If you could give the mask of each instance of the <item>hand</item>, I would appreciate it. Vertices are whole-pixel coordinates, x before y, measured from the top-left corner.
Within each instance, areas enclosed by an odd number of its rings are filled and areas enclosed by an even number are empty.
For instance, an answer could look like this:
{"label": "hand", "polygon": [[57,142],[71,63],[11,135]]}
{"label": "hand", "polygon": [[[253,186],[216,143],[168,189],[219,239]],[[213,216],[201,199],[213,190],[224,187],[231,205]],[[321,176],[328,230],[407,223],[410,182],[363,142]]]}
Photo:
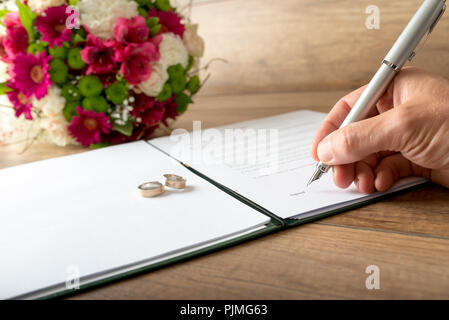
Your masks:
{"label": "hand", "polygon": [[388,190],[399,179],[410,176],[421,176],[449,188],[449,81],[441,77],[416,68],[404,68],[396,77],[367,119],[351,124],[344,128],[338,129],[365,88],[360,88],[341,99],[333,108],[319,129],[312,145],[312,157],[333,166],[335,184],[341,188],[347,188],[354,182],[360,192],[369,193]]}

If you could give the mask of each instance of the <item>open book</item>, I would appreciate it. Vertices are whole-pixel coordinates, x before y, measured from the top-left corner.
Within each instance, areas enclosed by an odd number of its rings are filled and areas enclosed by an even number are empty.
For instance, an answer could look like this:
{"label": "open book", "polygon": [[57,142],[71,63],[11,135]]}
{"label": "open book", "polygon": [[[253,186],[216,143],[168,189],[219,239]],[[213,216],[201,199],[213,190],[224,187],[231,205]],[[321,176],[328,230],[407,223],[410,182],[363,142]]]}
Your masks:
{"label": "open book", "polygon": [[[334,187],[331,173],[309,188],[304,187],[315,166],[309,154],[311,141],[316,130],[324,118],[324,114],[308,111],[300,111],[274,117],[251,121],[220,128],[186,133],[145,142],[136,142],[0,170],[0,241],[3,262],[0,266],[0,298],[32,298],[53,297],[139,272],[151,270],[269,233],[361,205],[380,197],[385,194],[361,195],[353,188],[344,191]],[[147,181],[164,181],[163,174],[178,174],[187,179],[187,188],[183,190],[168,190],[161,196],[154,198],[141,198],[136,187]],[[426,182],[418,177],[399,182],[389,193],[405,189]]]}

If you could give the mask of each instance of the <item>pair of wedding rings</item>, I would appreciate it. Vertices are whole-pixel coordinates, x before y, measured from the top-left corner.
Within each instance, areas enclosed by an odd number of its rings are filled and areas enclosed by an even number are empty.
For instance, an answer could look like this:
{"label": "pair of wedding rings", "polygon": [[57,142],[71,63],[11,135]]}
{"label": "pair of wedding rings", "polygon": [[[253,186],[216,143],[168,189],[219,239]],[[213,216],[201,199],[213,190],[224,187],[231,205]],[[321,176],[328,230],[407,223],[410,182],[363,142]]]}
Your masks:
{"label": "pair of wedding rings", "polygon": [[180,176],[172,174],[165,174],[164,176],[166,179],[165,186],[161,183],[157,181],[147,182],[139,186],[138,188],[142,197],[146,198],[150,198],[158,196],[165,192],[165,187],[176,189],[185,189],[186,185],[186,179]]}

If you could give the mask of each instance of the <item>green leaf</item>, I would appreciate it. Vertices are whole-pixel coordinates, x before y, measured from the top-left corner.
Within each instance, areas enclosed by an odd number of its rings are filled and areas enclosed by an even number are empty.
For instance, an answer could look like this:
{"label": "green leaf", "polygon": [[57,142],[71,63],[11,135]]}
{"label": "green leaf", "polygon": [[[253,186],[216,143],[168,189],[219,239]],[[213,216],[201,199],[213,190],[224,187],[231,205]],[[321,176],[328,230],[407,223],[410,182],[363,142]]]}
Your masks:
{"label": "green leaf", "polygon": [[180,77],[178,77],[170,80],[170,84],[172,88],[173,92],[173,93],[178,94],[182,92],[183,92],[186,87],[186,77],[184,76]]}
{"label": "green leaf", "polygon": [[7,14],[11,12],[12,11],[8,10],[4,9],[6,10],[0,10],[0,19],[7,15]]}
{"label": "green leaf", "polygon": [[110,143],[105,142],[103,143],[92,144],[90,147],[92,149],[99,149],[110,146]]}
{"label": "green leaf", "polygon": [[140,6],[139,5],[138,10],[139,15],[145,18],[148,16],[148,12],[145,8],[145,7]]}
{"label": "green leaf", "polygon": [[72,5],[73,6],[77,4],[79,0],[69,0],[69,5]]}
{"label": "green leaf", "polygon": [[183,68],[181,64],[177,64],[177,65],[170,66],[167,70],[168,73],[171,79],[175,79],[185,77],[185,73]]}
{"label": "green leaf", "polygon": [[63,110],[63,114],[66,120],[70,123],[72,122],[73,117],[77,115],[76,107],[80,105],[80,103],[78,102],[68,102],[65,106]]}
{"label": "green leaf", "polygon": [[166,83],[163,87],[160,93],[159,94],[156,98],[158,101],[163,102],[167,101],[172,96],[173,92],[173,91],[170,84],[168,83]]}
{"label": "green leaf", "polygon": [[133,131],[133,127],[132,122],[128,122],[128,123],[124,125],[120,125],[114,124],[113,126],[114,130],[119,132],[126,136],[130,137],[132,135]]}
{"label": "green leaf", "polygon": [[185,71],[187,72],[190,71],[193,66],[195,61],[194,62],[194,57],[190,55],[189,56],[188,64]]}
{"label": "green leaf", "polygon": [[162,27],[163,26],[159,24],[157,25],[156,25],[152,27],[151,26],[150,32],[150,36],[153,37],[157,35],[161,29]]}
{"label": "green leaf", "polygon": [[192,95],[196,94],[200,89],[201,87],[201,82],[198,76],[196,75],[189,80],[189,81],[187,85],[187,89],[191,92]]}
{"label": "green leaf", "polygon": [[172,10],[172,8],[169,0],[156,0],[155,5],[159,10],[167,12]]}
{"label": "green leaf", "polygon": [[151,28],[159,24],[159,20],[161,20],[157,17],[151,17],[147,19],[146,18],[146,23],[149,29],[150,28]]}
{"label": "green leaf", "polygon": [[33,43],[28,47],[27,51],[32,54],[35,55],[37,51],[38,52],[40,53],[46,50],[46,47],[41,43]]}
{"label": "green leaf", "polygon": [[0,83],[0,95],[4,95],[7,91],[8,92],[14,91],[12,89],[6,86],[6,82],[4,83]]}
{"label": "green leaf", "polygon": [[49,49],[49,53],[53,58],[65,60],[67,57],[69,49],[67,47],[65,42],[61,47],[57,46],[53,46],[55,47]]}
{"label": "green leaf", "polygon": [[29,37],[30,42],[34,42],[36,35],[34,28],[34,22],[37,16],[37,14],[32,11],[28,6],[24,4],[19,0],[17,0],[16,3],[18,7],[19,11],[20,20],[25,29],[27,30]]}
{"label": "green leaf", "polygon": [[178,106],[177,110],[179,114],[183,114],[187,109],[188,105],[191,103],[193,103],[193,101],[190,96],[187,95],[183,93],[181,93],[176,96],[175,101],[176,102]]}
{"label": "green leaf", "polygon": [[147,6],[151,4],[151,1],[149,0],[134,0],[141,6]]}

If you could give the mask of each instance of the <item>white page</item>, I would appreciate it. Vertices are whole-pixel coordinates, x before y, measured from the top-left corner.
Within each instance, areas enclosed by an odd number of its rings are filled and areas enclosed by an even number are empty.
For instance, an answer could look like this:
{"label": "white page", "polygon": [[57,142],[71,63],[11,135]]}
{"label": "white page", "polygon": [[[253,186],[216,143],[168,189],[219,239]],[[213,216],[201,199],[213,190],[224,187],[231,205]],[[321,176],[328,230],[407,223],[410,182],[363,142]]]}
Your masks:
{"label": "white page", "polygon": [[[269,222],[268,218],[236,200],[197,176],[161,152],[144,142],[137,142],[89,152],[77,155],[33,163],[21,166],[0,170],[0,245],[1,249],[0,280],[0,298],[11,298],[55,285],[64,285],[66,280],[78,270],[82,281],[111,270],[117,271],[143,261],[181,254],[209,243],[255,229]],[[144,182],[158,180],[163,182],[165,173],[179,174],[187,179],[188,188],[182,192],[169,191],[157,198],[141,198],[136,187]]]}
{"label": "white page", "polygon": [[[201,137],[198,132],[174,137],[167,137],[151,140],[152,144],[191,166],[211,178],[237,192],[282,218],[296,217],[303,218],[329,211],[380,196],[380,193],[367,196],[359,193],[354,186],[344,190],[337,188],[332,181],[332,174],[329,173],[309,188],[304,188],[315,169],[316,164],[310,155],[311,144],[316,131],[326,116],[325,114],[311,111],[299,111],[273,117],[250,121],[210,130],[203,130]],[[411,178],[400,181],[390,192],[397,191],[426,181],[420,178]],[[226,136],[226,130],[239,128],[247,129],[245,138],[240,140]]]}

